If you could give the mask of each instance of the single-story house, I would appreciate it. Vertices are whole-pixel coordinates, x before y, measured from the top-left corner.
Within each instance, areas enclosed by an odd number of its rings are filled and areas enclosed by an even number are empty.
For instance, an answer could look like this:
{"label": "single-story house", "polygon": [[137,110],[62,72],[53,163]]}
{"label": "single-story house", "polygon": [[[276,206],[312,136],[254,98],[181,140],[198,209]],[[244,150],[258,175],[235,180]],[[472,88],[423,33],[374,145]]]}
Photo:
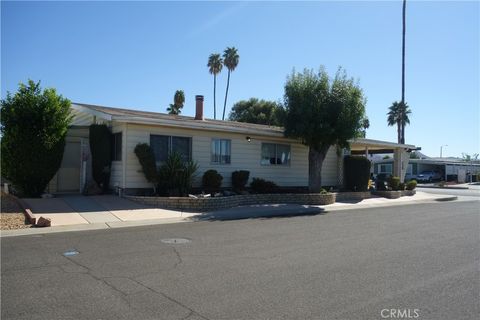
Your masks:
{"label": "single-story house", "polygon": [[[418,174],[427,171],[434,171],[439,172],[443,180],[449,181],[468,182],[470,181],[470,177],[480,173],[480,162],[469,162],[462,160],[464,159],[450,157],[438,158],[423,157],[419,159],[409,159],[405,175],[405,179],[416,179]],[[386,159],[378,160],[373,163],[374,175],[383,173],[392,175],[393,171],[394,162],[392,158]]]}
{"label": "single-story house", "polygon": [[[200,167],[194,186],[200,186],[203,172],[210,169],[215,169],[224,177],[222,187],[231,187],[231,172],[238,170],[250,170],[250,179],[254,177],[263,178],[285,187],[301,187],[308,186],[308,148],[297,140],[285,138],[282,128],[264,125],[206,119],[203,115],[203,96],[196,96],[196,117],[182,116],[77,103],[72,103],[73,122],[67,134],[65,151],[60,169],[49,184],[47,191],[52,193],[73,192],[81,192],[87,182],[91,180],[91,162],[89,144],[89,126],[93,123],[105,123],[110,127],[113,134],[112,149],[111,188],[120,188],[127,194],[133,194],[152,189],[152,184],[146,181],[134,151],[135,146],[140,143],[148,143],[153,148],[156,160],[160,164],[170,152],[177,151],[186,158],[195,160]],[[411,145],[405,145],[368,139],[357,139],[351,142],[351,150],[338,152],[336,147],[331,147],[324,162],[322,172],[322,184],[326,186],[338,186],[342,184],[342,166],[344,153],[367,154],[388,151],[396,154],[396,170],[405,170],[409,152],[416,148]]]}

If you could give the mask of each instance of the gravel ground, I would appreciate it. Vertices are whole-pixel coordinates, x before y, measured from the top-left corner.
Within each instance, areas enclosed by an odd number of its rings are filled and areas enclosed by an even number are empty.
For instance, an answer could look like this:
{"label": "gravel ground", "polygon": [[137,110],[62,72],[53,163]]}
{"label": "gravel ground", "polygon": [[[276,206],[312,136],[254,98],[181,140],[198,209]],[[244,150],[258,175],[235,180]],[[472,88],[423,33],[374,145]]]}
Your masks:
{"label": "gravel ground", "polygon": [[0,229],[3,230],[19,229],[24,228],[29,228],[32,226],[29,224],[25,224],[25,217],[20,206],[14,198],[2,192],[1,193],[1,202],[0,225]]}

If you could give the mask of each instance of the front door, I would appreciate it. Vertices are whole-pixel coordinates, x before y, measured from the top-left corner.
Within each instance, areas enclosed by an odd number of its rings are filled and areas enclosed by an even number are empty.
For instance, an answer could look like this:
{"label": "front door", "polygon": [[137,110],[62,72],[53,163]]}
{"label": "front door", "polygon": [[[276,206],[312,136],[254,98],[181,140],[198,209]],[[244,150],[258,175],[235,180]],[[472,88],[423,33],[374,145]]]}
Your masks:
{"label": "front door", "polygon": [[64,153],[61,166],[58,172],[58,192],[80,192],[80,179],[81,157],[81,146],[80,142],[66,142]]}

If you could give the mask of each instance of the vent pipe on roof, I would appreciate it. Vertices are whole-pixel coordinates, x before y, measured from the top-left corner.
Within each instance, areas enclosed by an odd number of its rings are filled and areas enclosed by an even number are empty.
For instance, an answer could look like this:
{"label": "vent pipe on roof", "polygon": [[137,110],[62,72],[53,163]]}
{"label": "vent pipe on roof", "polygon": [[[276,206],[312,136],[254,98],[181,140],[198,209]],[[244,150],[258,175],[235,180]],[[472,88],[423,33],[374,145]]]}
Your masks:
{"label": "vent pipe on roof", "polygon": [[203,106],[204,96],[202,95],[196,95],[195,97],[196,103],[196,107],[195,120],[204,120],[203,111]]}

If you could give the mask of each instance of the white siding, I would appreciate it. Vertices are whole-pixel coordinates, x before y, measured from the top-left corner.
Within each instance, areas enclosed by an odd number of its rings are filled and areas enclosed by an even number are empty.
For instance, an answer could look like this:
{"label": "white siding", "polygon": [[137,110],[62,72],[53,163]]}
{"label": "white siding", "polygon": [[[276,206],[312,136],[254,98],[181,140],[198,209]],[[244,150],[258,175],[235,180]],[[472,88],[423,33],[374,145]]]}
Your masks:
{"label": "white siding", "polygon": [[[337,163],[338,159],[336,152],[336,146],[332,146],[329,150],[323,163],[322,168],[322,185],[327,186],[336,186],[338,183],[338,171],[337,173],[338,165]],[[308,157],[307,160],[308,163]]]}
{"label": "white siding", "polygon": [[112,161],[111,168],[110,187],[114,188],[118,186],[119,187],[125,187],[123,179],[123,170],[125,158],[124,155],[126,136],[125,130],[126,126],[125,124],[116,122],[112,122],[111,130],[113,134],[114,133],[122,132],[122,161]]}
{"label": "white siding", "polygon": [[[200,185],[203,173],[209,169],[214,169],[224,176],[222,187],[231,187],[231,172],[238,170],[250,170],[250,179],[257,177],[273,181],[280,186],[308,186],[308,148],[299,143],[279,138],[270,138],[251,135],[251,142],[246,141],[246,135],[208,131],[194,130],[132,124],[127,124],[126,147],[126,188],[148,188],[153,187],[145,179],[134,151],[135,146],[139,143],[150,143],[150,134],[184,136],[192,138],[192,158],[199,164],[199,169],[195,183],[196,187]],[[291,145],[291,164],[287,166],[264,166],[260,165],[262,142],[274,142]],[[231,139],[231,164],[225,165],[211,164],[211,138]],[[323,185],[335,185],[337,176],[335,147],[330,149],[323,166]]]}

